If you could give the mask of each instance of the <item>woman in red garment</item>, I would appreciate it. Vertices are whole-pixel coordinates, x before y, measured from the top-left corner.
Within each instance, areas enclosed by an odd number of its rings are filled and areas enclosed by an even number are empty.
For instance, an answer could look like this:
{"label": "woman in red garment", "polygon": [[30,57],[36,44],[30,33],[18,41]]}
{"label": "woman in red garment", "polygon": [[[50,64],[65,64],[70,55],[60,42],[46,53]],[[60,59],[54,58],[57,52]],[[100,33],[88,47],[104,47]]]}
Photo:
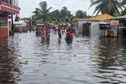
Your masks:
{"label": "woman in red garment", "polygon": [[68,43],[72,43],[73,37],[73,29],[71,27],[68,27],[67,31],[66,29],[66,42]]}

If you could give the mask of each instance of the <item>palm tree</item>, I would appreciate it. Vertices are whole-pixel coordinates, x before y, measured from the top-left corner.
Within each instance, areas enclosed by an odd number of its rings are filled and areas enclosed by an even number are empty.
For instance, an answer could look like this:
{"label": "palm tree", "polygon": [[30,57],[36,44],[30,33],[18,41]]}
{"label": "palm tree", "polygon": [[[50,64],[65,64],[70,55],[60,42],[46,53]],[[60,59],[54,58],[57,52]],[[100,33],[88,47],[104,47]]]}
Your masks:
{"label": "palm tree", "polygon": [[91,0],[91,3],[90,8],[92,6],[96,6],[95,9],[94,13],[98,14],[99,13],[101,12],[102,14],[106,14],[104,13],[109,14],[115,16],[121,13],[120,12],[119,10],[123,10],[123,6],[124,7],[119,0]]}
{"label": "palm tree", "polygon": [[60,10],[61,19],[64,23],[65,22],[67,18],[68,20],[72,15],[70,11],[68,11],[67,7],[62,7],[61,12]]}
{"label": "palm tree", "polygon": [[121,15],[126,15],[126,7],[121,13]]}
{"label": "palm tree", "polygon": [[33,10],[34,16],[36,16],[36,19],[43,19],[43,22],[49,21],[50,18],[49,17],[50,12],[49,12],[52,7],[47,8],[47,2],[46,1],[42,1],[42,3],[41,1],[39,5],[40,7],[41,8],[36,8],[34,12]]}
{"label": "palm tree", "polygon": [[54,21],[59,21],[60,19],[60,11],[58,9],[53,11],[50,13],[51,20]]}
{"label": "palm tree", "polygon": [[32,15],[32,19],[35,20],[40,19],[41,18],[41,14],[40,16],[39,11],[37,7],[34,12],[33,10],[34,15]]}
{"label": "palm tree", "polygon": [[126,5],[126,0],[122,0],[121,4],[122,2],[122,5]]}
{"label": "palm tree", "polygon": [[121,4],[124,6],[125,6],[124,10],[121,12],[121,15],[126,15],[126,4],[126,0],[122,0]]}

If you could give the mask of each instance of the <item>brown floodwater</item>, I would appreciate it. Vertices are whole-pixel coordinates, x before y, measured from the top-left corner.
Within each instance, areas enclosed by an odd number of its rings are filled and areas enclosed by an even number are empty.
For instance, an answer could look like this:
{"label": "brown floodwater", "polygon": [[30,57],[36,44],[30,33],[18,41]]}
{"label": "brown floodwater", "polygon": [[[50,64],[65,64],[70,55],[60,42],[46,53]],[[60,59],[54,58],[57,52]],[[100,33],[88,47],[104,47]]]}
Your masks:
{"label": "brown floodwater", "polygon": [[58,38],[56,34],[51,33],[51,36],[50,41],[45,42],[41,42],[41,38],[40,37],[36,37],[34,32],[30,32],[32,33],[23,33],[19,34],[15,33],[15,35],[7,40],[0,40],[0,84],[126,84],[126,40],[120,41],[117,42],[117,39],[113,38],[109,39],[102,38],[94,39],[96,38],[82,37],[74,37],[73,42],[72,44],[66,44],[65,39],[64,40],[65,36],[64,34],[60,43],[58,40]]}

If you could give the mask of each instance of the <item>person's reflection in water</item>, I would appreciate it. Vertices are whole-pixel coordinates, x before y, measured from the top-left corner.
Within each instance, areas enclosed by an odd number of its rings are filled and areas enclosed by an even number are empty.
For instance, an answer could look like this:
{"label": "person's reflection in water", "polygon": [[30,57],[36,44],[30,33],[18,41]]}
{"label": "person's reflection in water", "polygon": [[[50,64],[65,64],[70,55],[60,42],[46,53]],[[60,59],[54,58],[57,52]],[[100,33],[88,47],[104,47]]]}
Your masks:
{"label": "person's reflection in water", "polygon": [[50,38],[47,38],[46,41],[46,45],[49,46],[50,44]]}
{"label": "person's reflection in water", "polygon": [[45,45],[46,42],[42,40],[42,42],[41,40],[42,46],[46,46]]}
{"label": "person's reflection in water", "polygon": [[47,48],[50,44],[50,39],[45,39],[47,40],[41,40],[42,46],[48,45],[47,46]]}
{"label": "person's reflection in water", "polygon": [[[15,55],[15,49],[14,48],[10,48],[10,46],[8,46],[8,41],[7,40],[5,41],[4,39],[4,43],[2,40],[0,43],[3,42],[2,46],[1,44],[0,47],[0,84],[17,84],[20,74],[19,65],[17,58],[17,55]],[[11,47],[13,47],[12,45]]]}

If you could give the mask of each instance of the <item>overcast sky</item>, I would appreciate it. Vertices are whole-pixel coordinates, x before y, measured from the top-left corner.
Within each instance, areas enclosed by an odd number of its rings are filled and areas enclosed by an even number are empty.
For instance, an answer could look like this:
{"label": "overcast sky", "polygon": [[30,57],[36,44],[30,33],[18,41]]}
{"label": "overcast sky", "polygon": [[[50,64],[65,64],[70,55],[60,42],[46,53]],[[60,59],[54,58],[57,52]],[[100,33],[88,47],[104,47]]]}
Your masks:
{"label": "overcast sky", "polygon": [[20,1],[19,4],[19,5],[21,9],[19,16],[22,18],[25,17],[29,17],[33,14],[32,13],[35,9],[35,8],[39,7],[39,3],[42,1],[46,1],[48,5],[48,7],[52,7],[51,11],[58,9],[60,10],[63,9],[61,8],[65,6],[69,9],[67,10],[70,10],[73,15],[77,10],[80,10],[87,11],[88,16],[89,15],[92,15],[92,13],[94,10],[94,8],[93,7],[89,8],[90,4],[90,0],[18,0]]}

